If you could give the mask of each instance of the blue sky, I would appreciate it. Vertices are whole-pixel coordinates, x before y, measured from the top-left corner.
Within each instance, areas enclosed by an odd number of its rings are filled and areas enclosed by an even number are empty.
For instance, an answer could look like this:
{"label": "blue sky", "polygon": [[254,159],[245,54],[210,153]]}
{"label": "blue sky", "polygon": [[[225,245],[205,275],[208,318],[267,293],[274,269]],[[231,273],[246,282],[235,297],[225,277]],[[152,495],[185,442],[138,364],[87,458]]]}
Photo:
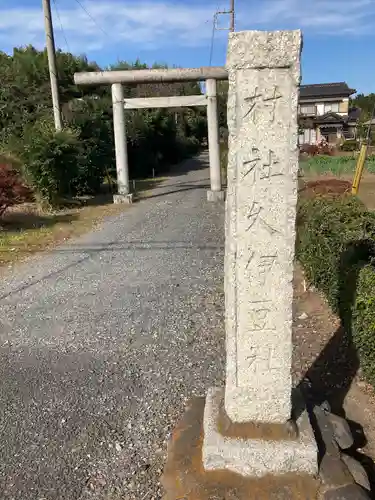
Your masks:
{"label": "blue sky", "polygon": [[[84,53],[91,59],[104,66],[120,59],[132,61],[138,57],[145,63],[161,62],[189,67],[209,65],[213,13],[218,9],[226,9],[230,0],[51,0],[57,46],[70,51],[77,54]],[[304,35],[303,66],[303,83],[320,83],[334,81],[345,81],[359,92],[375,92],[375,50],[375,0],[236,0],[237,19],[236,30],[260,29],[265,30],[301,28]],[[9,53],[16,46],[32,44],[39,48],[44,47],[43,17],[41,9],[41,0],[0,0],[0,49]],[[227,31],[216,31],[212,64],[222,66],[225,62]],[[226,26],[229,20],[222,16],[220,26]]]}

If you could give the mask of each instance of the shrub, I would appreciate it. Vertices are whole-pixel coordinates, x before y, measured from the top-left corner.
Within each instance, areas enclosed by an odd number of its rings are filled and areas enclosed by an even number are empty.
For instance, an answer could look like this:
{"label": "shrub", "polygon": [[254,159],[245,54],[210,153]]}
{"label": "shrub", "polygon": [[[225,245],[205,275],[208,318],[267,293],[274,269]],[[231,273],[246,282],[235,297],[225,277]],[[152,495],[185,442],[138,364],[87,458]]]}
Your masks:
{"label": "shrub", "polygon": [[75,194],[74,181],[78,175],[78,166],[82,151],[82,147],[76,133],[69,130],[65,130],[61,132],[55,132],[52,123],[42,120],[31,126],[25,127],[23,138],[13,138],[9,145],[12,151],[17,153],[22,162],[23,173],[27,183],[31,186],[38,201],[42,204],[52,206],[57,205],[62,197]]}
{"label": "shrub", "polygon": [[355,333],[355,340],[364,373],[368,380],[375,384],[375,305],[375,273],[374,268],[371,264],[363,267],[359,274],[357,286],[357,298],[353,314],[353,330]]}
{"label": "shrub", "polygon": [[73,191],[78,194],[94,194],[100,191],[101,186],[107,170],[115,170],[115,157],[112,118],[109,104],[105,99],[101,100],[86,99],[86,100],[76,102],[72,108],[69,123],[78,135],[81,148],[77,153],[77,169],[76,176],[73,178],[71,187]]}
{"label": "shrub", "polygon": [[318,154],[319,150],[318,146],[316,145],[306,144],[302,144],[300,147],[300,152],[303,153],[304,153],[310,156],[314,156]]}
{"label": "shrub", "polygon": [[354,139],[349,139],[351,140],[346,140],[341,146],[340,148],[342,151],[353,152],[358,150],[358,144],[356,140]]}
{"label": "shrub", "polygon": [[304,268],[308,279],[316,287],[323,292],[332,308],[339,316],[346,331],[356,347],[362,368],[367,379],[375,386],[375,269],[372,264],[375,256],[375,214],[368,212],[362,203],[354,196],[337,196],[306,198],[300,200],[298,214],[297,256]]}
{"label": "shrub", "polygon": [[0,217],[2,217],[7,208],[21,202],[25,201],[30,195],[30,193],[18,171],[12,166],[10,162],[5,162],[6,158],[0,158]]}

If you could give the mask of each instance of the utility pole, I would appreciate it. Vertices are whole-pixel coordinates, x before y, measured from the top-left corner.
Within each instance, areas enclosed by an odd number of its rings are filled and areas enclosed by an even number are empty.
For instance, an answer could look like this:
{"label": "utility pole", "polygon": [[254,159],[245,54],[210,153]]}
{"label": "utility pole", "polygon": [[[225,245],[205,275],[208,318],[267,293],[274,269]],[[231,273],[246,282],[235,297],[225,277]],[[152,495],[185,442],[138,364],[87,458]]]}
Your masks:
{"label": "utility pole", "polygon": [[235,0],[231,0],[230,9],[230,26],[229,30],[230,32],[234,32],[235,30]]}
{"label": "utility pole", "polygon": [[[235,0],[230,0],[230,9],[228,10],[218,11],[214,14],[213,29],[213,30],[234,32],[235,30]],[[230,15],[230,23],[229,28],[225,27],[226,28],[219,28],[217,25],[218,21],[218,17],[221,15]]]}
{"label": "utility pole", "polygon": [[51,11],[50,0],[42,0],[43,7],[46,38],[46,44],[48,59],[50,78],[54,119],[56,131],[62,130],[62,118],[60,108],[57,75],[57,71],[55,47],[53,31]]}

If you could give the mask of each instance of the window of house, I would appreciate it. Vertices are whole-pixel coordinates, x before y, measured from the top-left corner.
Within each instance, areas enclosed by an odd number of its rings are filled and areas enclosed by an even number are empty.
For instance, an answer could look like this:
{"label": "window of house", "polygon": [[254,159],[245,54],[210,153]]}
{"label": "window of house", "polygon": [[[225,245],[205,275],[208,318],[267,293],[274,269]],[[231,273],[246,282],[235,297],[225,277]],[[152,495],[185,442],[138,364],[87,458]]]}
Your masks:
{"label": "window of house", "polygon": [[315,115],[316,113],[316,109],[315,105],[301,105],[300,108],[300,113],[303,115]]}
{"label": "window of house", "polygon": [[334,102],[332,103],[326,103],[325,106],[325,113],[332,112],[338,113],[339,111],[339,103]]}

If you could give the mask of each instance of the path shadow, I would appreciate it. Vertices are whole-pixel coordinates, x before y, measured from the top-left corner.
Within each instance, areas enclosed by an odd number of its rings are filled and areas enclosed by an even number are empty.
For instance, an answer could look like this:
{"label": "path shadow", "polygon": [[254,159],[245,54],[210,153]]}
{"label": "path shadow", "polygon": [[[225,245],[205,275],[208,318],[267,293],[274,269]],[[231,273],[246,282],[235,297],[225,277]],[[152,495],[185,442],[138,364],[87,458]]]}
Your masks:
{"label": "path shadow", "polygon": [[98,206],[109,205],[113,204],[113,194],[109,188],[105,188],[107,189],[103,192],[99,194],[93,196],[81,197],[78,198],[79,202],[80,202],[78,206]]}
{"label": "path shadow", "polygon": [[[156,192],[147,193],[142,196],[142,193],[139,193],[139,199],[148,199],[160,197],[187,191],[209,189],[211,185],[207,184],[190,184],[192,185],[187,184],[182,186],[181,189],[178,188],[179,184],[170,185],[162,186],[159,188],[154,188]],[[171,187],[173,189],[167,189]]]}
{"label": "path shadow", "polygon": [[360,365],[357,350],[354,343],[352,333],[352,311],[356,298],[357,285],[359,273],[363,266],[372,262],[375,255],[375,244],[370,238],[348,244],[346,248],[341,254],[338,272],[338,278],[339,287],[337,309],[341,324],[320,354],[308,370],[300,383],[299,387],[311,404],[319,405],[324,401],[328,401],[333,412],[337,414],[343,414],[343,402]]}
{"label": "path shadow", "polygon": [[77,215],[72,213],[58,214],[40,214],[33,212],[28,212],[15,212],[7,214],[4,218],[1,223],[0,231],[10,232],[14,233],[29,229],[36,229],[44,227],[51,227],[57,224],[64,223],[71,223],[77,219]]}
{"label": "path shadow", "polygon": [[178,176],[189,173],[189,172],[201,170],[209,168],[209,160],[208,151],[202,151],[201,153],[194,157],[184,160],[180,163],[172,167],[168,172],[168,176],[171,177]]}

